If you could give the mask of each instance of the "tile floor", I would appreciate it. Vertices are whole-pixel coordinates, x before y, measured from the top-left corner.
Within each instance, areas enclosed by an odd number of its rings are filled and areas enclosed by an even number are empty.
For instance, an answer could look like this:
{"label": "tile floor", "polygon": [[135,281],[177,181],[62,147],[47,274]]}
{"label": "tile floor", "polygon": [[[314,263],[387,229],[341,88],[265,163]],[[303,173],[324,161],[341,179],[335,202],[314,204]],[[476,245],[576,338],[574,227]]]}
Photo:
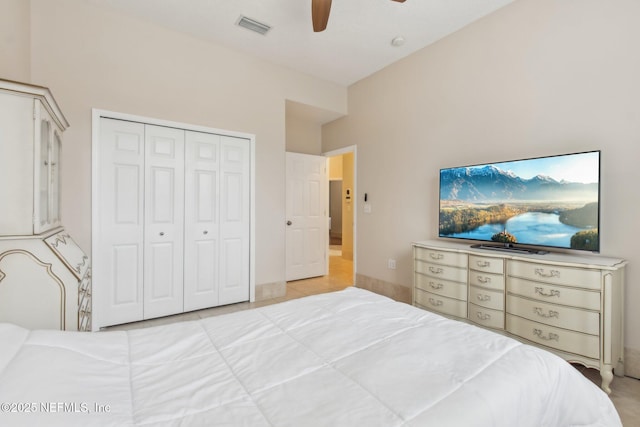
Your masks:
{"label": "tile floor", "polygon": [[[246,302],[192,312],[161,318],[110,327],[108,330],[124,330],[149,327],[186,320],[193,320],[258,307],[315,294],[341,290],[353,284],[353,266],[351,261],[345,260],[339,256],[330,256],[330,275],[314,278],[290,282],[287,285],[287,291],[284,297],[252,303]],[[627,377],[614,377],[610,397],[619,413],[624,427],[640,427],[640,380]],[[597,385],[601,384],[598,370],[585,368],[579,364],[574,366]]]}

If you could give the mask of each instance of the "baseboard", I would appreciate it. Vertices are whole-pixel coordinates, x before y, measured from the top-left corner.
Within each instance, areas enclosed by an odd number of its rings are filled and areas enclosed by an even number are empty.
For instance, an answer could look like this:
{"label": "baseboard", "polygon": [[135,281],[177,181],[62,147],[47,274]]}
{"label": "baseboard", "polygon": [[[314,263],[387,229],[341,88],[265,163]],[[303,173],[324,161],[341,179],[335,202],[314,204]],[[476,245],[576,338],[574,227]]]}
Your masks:
{"label": "baseboard", "polygon": [[396,284],[379,279],[373,278],[360,274],[356,274],[356,287],[368,290],[373,292],[390,298],[400,302],[411,304],[412,299],[411,288],[407,286]]}
{"label": "baseboard", "polygon": [[277,282],[261,284],[256,284],[255,289],[255,301],[261,301],[270,299],[275,298],[284,297],[286,294],[286,282]]}

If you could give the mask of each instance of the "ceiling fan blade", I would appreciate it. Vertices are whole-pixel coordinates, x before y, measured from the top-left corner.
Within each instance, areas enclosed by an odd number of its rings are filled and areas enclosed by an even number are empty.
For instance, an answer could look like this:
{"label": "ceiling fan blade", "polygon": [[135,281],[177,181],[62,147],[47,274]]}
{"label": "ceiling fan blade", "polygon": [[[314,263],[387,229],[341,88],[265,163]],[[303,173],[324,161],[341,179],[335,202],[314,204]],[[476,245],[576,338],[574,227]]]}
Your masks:
{"label": "ceiling fan blade", "polygon": [[406,1],[404,0],[392,0],[398,2],[403,3]]}
{"label": "ceiling fan blade", "polygon": [[327,25],[331,7],[331,0],[312,0],[312,16],[313,28],[314,32],[320,32],[325,30]]}

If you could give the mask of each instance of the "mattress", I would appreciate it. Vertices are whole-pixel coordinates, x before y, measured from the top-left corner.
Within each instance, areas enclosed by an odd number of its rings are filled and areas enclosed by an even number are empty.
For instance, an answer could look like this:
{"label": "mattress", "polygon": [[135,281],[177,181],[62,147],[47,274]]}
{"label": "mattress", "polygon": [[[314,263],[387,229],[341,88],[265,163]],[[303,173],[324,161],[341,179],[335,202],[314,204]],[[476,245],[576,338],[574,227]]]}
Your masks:
{"label": "mattress", "polygon": [[546,351],[523,344],[502,335],[453,320],[353,287],[339,292],[323,294],[231,314],[137,330],[89,333],[42,330],[30,331],[11,324],[0,324],[0,425],[7,426],[355,426],[503,426],[508,427],[621,426],[620,419],[607,395],[563,360]]}

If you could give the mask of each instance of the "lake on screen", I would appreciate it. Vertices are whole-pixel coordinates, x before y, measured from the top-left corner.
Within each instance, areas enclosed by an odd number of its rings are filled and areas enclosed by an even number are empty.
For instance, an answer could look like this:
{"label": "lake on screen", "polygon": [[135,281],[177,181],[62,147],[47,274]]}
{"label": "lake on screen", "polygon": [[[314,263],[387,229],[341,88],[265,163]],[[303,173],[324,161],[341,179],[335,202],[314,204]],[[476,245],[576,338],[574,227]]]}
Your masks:
{"label": "lake on screen", "polygon": [[[569,248],[571,238],[574,234],[583,229],[564,224],[559,221],[559,215],[551,213],[529,212],[513,217],[506,222],[506,230],[517,238],[518,243]],[[501,224],[486,224],[469,231],[461,233],[455,233],[445,236],[458,238],[478,240],[486,240],[490,241],[493,235],[504,230],[505,226]]]}

